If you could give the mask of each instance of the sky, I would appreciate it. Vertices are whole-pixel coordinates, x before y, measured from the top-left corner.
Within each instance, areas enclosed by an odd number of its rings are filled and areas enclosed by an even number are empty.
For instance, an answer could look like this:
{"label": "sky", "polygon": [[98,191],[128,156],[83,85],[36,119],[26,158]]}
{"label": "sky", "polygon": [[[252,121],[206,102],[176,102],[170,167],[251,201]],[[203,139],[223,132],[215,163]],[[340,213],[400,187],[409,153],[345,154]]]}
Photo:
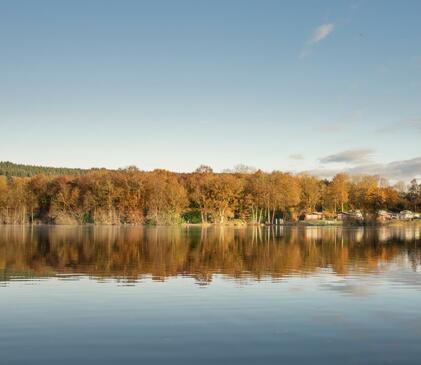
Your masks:
{"label": "sky", "polygon": [[118,168],[135,165],[142,169],[164,168],[175,171],[192,171],[201,164],[208,164],[217,171],[243,164],[266,170],[307,171],[324,177],[339,171],[378,174],[394,180],[421,176],[421,2],[417,0],[387,1],[365,0],[329,1],[212,0],[94,1],[0,0],[0,160],[49,166]]}

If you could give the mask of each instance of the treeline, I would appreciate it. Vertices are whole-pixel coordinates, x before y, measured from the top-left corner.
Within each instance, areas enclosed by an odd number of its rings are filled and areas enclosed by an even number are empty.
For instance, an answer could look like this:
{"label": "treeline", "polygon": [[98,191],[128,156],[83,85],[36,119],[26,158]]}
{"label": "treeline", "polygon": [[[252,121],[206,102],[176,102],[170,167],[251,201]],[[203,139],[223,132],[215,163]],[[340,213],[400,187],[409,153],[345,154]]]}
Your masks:
{"label": "treeline", "polygon": [[50,167],[30,165],[18,164],[13,163],[8,161],[0,161],[0,176],[25,177],[31,177],[39,174],[43,174],[49,176],[72,175],[81,175],[91,170],[86,169],[72,168],[64,168]]}
{"label": "treeline", "polygon": [[252,173],[237,172],[215,173],[208,166],[201,166],[195,172],[179,174],[164,170],[141,171],[134,167],[115,171],[105,170],[94,170],[81,175],[66,175],[53,177],[42,174],[31,177],[0,177],[0,222],[7,224],[38,223],[75,224],[93,223],[98,224],[171,224],[184,222],[195,223],[217,223],[222,224],[230,222],[273,223],[279,218],[289,221],[295,221],[303,214],[315,211],[322,211],[328,216],[335,216],[337,212],[358,209],[373,216],[380,209],[395,211],[407,209],[417,210],[421,204],[421,186],[414,179],[408,187],[401,184],[389,186],[384,179],[373,176],[350,177],[345,174],[338,174],[331,180],[321,180],[313,176],[292,174],[276,171],[269,173],[259,171]]}

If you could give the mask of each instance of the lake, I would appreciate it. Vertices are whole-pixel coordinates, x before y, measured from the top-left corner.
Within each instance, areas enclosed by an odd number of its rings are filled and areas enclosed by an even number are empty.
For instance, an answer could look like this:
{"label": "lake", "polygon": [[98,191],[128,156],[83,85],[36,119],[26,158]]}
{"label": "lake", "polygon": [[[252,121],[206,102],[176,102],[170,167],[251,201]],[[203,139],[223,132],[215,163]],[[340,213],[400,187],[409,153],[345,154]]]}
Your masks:
{"label": "lake", "polygon": [[0,364],[272,364],[419,364],[421,356],[421,229],[417,227],[387,228],[293,227],[204,228],[196,227],[108,227],[0,226]]}

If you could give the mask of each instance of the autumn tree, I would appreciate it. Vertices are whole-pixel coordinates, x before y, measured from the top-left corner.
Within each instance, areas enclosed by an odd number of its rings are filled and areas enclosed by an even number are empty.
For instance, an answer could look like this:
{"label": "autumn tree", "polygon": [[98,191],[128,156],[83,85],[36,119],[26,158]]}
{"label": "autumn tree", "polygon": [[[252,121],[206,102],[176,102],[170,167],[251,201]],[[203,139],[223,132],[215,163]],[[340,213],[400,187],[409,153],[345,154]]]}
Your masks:
{"label": "autumn tree", "polygon": [[401,210],[400,208],[403,204],[401,197],[398,191],[394,188],[389,186],[390,187],[387,187],[381,188],[384,200],[384,208],[388,210]]}
{"label": "autumn tree", "polygon": [[336,213],[338,207],[340,207],[341,211],[344,212],[344,206],[348,203],[349,195],[349,179],[347,174],[342,173],[335,175],[330,186],[331,191],[331,195],[333,199],[334,205],[334,210]]}
{"label": "autumn tree", "polygon": [[211,199],[211,214],[215,222],[222,224],[229,218],[233,217],[243,187],[239,179],[232,175],[223,173],[225,174],[217,174],[213,175],[209,183],[209,195]]}
{"label": "autumn tree", "polygon": [[303,212],[312,212],[315,210],[316,206],[319,201],[320,197],[320,186],[319,181],[316,177],[307,175],[302,175],[299,179],[300,186],[301,190],[301,207]]}
{"label": "autumn tree", "polygon": [[417,211],[417,207],[421,202],[421,185],[418,184],[416,179],[412,179],[410,183],[408,188],[408,192],[407,194],[408,200],[413,208],[414,211]]}
{"label": "autumn tree", "polygon": [[196,169],[194,173],[189,176],[187,183],[188,193],[189,191],[189,197],[193,206],[194,207],[199,209],[202,223],[207,223],[212,208],[211,185],[212,180],[213,176],[213,171],[210,167],[205,165],[201,165],[200,167]]}
{"label": "autumn tree", "polygon": [[148,174],[145,182],[146,204],[147,216],[150,221],[159,224],[173,223],[180,219],[180,214],[187,205],[187,195],[184,187],[180,183],[176,174],[165,170],[155,170]]}
{"label": "autumn tree", "polygon": [[80,189],[75,178],[63,176],[55,179],[50,183],[49,190],[51,194],[51,198],[49,214],[53,221],[60,224],[78,224],[83,223],[83,218],[84,214],[83,207],[81,203],[81,198]]}
{"label": "autumn tree", "polygon": [[8,193],[8,189],[7,178],[4,176],[0,176],[0,223],[6,223],[8,214],[7,207],[8,201],[7,197]]}
{"label": "autumn tree", "polygon": [[278,211],[285,217],[287,214],[291,214],[293,209],[299,205],[300,199],[300,186],[298,181],[295,177],[290,174],[276,171],[271,174],[271,182],[272,190],[270,195],[273,202],[273,207],[272,214],[269,220],[273,225],[275,216],[275,212]]}
{"label": "autumn tree", "polygon": [[30,222],[34,223],[36,217],[41,218],[39,219],[45,218],[48,214],[49,208],[48,187],[50,180],[45,175],[36,175],[30,179],[27,184],[26,194],[27,204],[29,210],[30,218]]}
{"label": "autumn tree", "polygon": [[28,219],[27,210],[27,197],[26,190],[27,178],[15,178],[11,177],[8,181],[6,185],[6,223],[15,224],[23,224],[27,223]]}
{"label": "autumn tree", "polygon": [[249,209],[250,213],[251,221],[257,223],[261,223],[263,217],[263,213],[267,199],[267,175],[261,171],[257,171],[257,172],[247,177],[244,190],[244,196],[245,206]]}
{"label": "autumn tree", "polygon": [[115,200],[116,208],[119,213],[120,218],[123,223],[129,223],[134,224],[143,223],[146,206],[146,179],[145,174],[135,167],[128,167],[127,169],[121,170],[115,173],[114,181],[115,187]]}
{"label": "autumn tree", "polygon": [[350,186],[350,198],[351,206],[355,209],[360,209],[366,212],[373,213],[383,206],[385,201],[385,196],[384,192],[379,186],[379,178],[376,176],[358,176],[353,178],[353,180]]}

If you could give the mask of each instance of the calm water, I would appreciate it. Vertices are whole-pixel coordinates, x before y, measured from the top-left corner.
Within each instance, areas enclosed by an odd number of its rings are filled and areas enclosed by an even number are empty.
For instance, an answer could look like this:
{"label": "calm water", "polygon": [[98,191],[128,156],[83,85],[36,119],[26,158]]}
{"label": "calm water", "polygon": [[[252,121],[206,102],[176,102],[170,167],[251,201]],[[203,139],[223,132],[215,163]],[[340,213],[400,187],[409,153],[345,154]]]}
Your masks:
{"label": "calm water", "polygon": [[239,228],[188,228],[46,227],[0,227],[0,364],[270,364],[419,364],[421,359],[421,228],[348,229],[334,228]]}

